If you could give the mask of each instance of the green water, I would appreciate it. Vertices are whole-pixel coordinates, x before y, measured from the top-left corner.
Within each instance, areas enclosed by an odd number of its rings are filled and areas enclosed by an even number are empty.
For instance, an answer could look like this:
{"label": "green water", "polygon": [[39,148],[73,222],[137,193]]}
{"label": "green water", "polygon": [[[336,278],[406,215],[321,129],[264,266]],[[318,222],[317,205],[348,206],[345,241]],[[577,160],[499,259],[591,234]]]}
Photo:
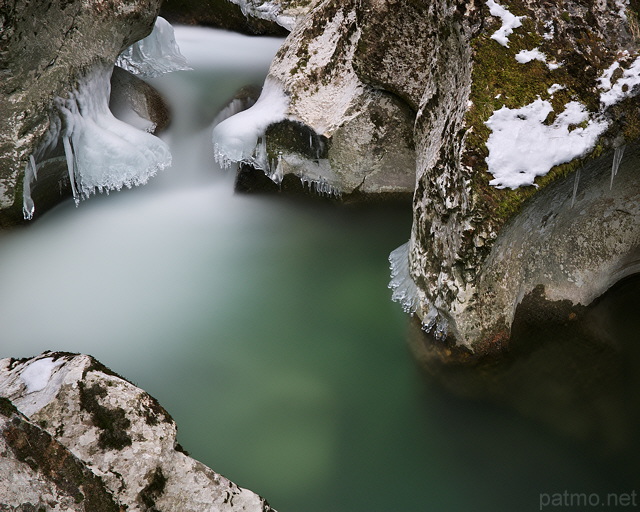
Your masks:
{"label": "green water", "polygon": [[568,491],[594,493],[631,491],[625,472],[591,454],[590,448],[568,442],[509,411],[454,398],[422,378],[406,347],[407,316],[389,299],[387,255],[408,239],[411,219],[410,205],[345,209],[330,203],[233,194],[232,176],[215,172],[208,140],[214,108],[199,108],[198,101],[215,96],[221,105],[238,84],[253,81],[257,72],[224,69],[175,74],[157,85],[171,97],[176,111],[173,129],[165,136],[172,146],[175,164],[146,188],[93,198],[77,208],[66,202],[23,231],[0,237],[0,357],[33,355],[47,349],[90,353],[155,396],[179,423],[179,442],[195,457],[239,484],[263,495],[279,512],[328,512],[515,511],[538,510],[540,494]]}

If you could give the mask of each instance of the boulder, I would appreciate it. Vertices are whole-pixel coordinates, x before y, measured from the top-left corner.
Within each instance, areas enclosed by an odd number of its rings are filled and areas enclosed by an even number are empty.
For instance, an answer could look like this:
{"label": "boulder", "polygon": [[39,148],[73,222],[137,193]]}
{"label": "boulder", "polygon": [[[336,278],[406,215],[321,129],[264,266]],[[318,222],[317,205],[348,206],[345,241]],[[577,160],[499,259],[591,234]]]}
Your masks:
{"label": "boulder", "polygon": [[[66,502],[82,503],[71,510],[128,510],[253,511],[268,512],[272,510],[263,498],[238,486],[187,455],[176,441],[176,424],[166,410],[151,396],[116,374],[89,356],[45,351],[41,356],[23,360],[0,359],[0,449],[0,474],[15,470],[20,487],[12,486],[12,480],[0,479],[0,495],[8,506],[34,502],[38,494],[52,501],[52,510],[64,510]],[[89,505],[89,498],[97,500],[95,508]]]}
{"label": "boulder", "polygon": [[265,101],[272,101],[273,89],[278,88],[277,96],[287,98],[283,114],[263,120],[264,128],[249,124],[247,131],[257,134],[245,142],[246,148],[241,158],[234,157],[234,148],[226,143],[224,132],[229,126],[221,125],[213,134],[221,160],[241,161],[263,171],[278,184],[286,177],[293,177],[322,194],[340,196],[344,199],[411,195],[415,184],[415,154],[413,144],[413,126],[415,114],[410,105],[395,93],[366,83],[359,75],[354,60],[356,55],[363,51],[361,13],[358,2],[323,1],[313,4],[308,15],[299,21],[277,54],[271,66],[263,94]]}

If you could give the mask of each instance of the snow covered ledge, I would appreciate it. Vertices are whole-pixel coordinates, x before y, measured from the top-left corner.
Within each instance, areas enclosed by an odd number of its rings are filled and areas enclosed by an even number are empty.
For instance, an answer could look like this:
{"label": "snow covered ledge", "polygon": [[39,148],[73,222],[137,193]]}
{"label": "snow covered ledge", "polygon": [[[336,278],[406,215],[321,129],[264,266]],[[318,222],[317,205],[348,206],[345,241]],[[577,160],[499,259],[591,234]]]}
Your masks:
{"label": "snow covered ledge", "polygon": [[[86,484],[70,498],[66,496],[73,483],[70,479],[65,480],[62,471],[64,456],[61,447],[50,453],[38,453],[38,444],[26,440],[36,452],[26,460],[20,460],[24,454],[16,440],[15,425],[28,421],[31,426],[23,430],[37,436],[51,438],[46,447],[59,443],[83,464],[82,471],[104,485],[120,508],[132,511],[161,510],[273,512],[264,499],[250,491],[242,488],[185,454],[176,442],[176,425],[170,415],[153,397],[112,372],[90,356],[65,353],[45,352],[39,356],[26,360],[0,359],[0,447],[8,447],[7,453],[14,454],[16,458],[0,465],[0,476],[4,468],[10,467],[16,475],[26,475],[35,464],[45,466],[51,456],[57,471],[47,472],[38,468],[39,478],[0,478],[0,494],[5,505],[18,506],[29,497],[42,500],[35,507],[52,507],[40,490],[51,483],[60,499],[52,510],[118,510],[109,503],[100,502],[100,508],[95,507],[96,492],[90,492]],[[19,418],[4,398],[9,400],[26,418]],[[94,508],[75,507],[86,498],[85,507],[93,500]],[[43,428],[49,434],[33,432]]]}

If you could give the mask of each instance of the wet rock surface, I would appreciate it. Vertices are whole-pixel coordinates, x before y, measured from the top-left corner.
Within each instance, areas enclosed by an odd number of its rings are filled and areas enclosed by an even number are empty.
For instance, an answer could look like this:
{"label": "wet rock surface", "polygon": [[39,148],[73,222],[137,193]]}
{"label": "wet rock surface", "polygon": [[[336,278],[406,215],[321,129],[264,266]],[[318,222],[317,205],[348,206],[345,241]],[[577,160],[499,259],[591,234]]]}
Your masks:
{"label": "wet rock surface", "polygon": [[34,358],[21,360],[0,359],[0,473],[16,475],[15,480],[21,485],[13,485],[8,477],[0,479],[0,506],[18,507],[30,503],[36,506],[44,499],[51,510],[102,510],[169,510],[272,511],[265,500],[248,490],[241,488],[184,453],[176,441],[176,425],[167,411],[151,396],[111,371],[89,356],[64,353],[48,352]]}

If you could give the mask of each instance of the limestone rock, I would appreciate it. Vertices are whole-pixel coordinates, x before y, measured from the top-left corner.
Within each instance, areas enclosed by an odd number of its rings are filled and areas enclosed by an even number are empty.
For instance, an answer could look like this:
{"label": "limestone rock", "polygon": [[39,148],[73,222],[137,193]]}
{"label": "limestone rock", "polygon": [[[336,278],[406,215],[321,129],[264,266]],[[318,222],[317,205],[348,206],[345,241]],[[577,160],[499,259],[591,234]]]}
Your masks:
{"label": "limestone rock", "polygon": [[[241,488],[182,452],[176,441],[176,425],[171,417],[154,398],[109,370],[90,356],[48,352],[34,358],[24,360],[0,359],[0,396],[9,400],[28,419],[20,417],[20,421],[26,425],[22,430],[40,428],[46,431],[32,435],[45,436],[50,444],[60,445],[85,465],[92,478],[102,482],[117,504],[131,511],[161,510],[220,511],[253,510],[263,512],[272,511],[266,501],[250,491]],[[48,477],[47,471],[39,470],[42,477],[14,499],[26,501]],[[7,420],[0,443],[16,446],[22,441],[15,441],[11,421]],[[14,461],[6,464],[19,465]]]}
{"label": "limestone rock", "polygon": [[162,96],[151,86],[141,79],[127,71],[116,66],[113,71],[111,79],[111,93],[109,107],[114,116],[134,126],[154,133],[158,133],[166,129],[170,121],[170,115],[169,108]]}
{"label": "limestone rock", "polygon": [[8,399],[0,397],[0,510],[36,510],[98,512],[117,512],[121,509],[101,480],[67,449],[41,428],[30,421],[16,409]]}
{"label": "limestone rock", "polygon": [[[513,28],[506,47],[495,38],[504,21],[491,11],[491,2],[472,2],[463,7],[455,2],[436,2],[430,47],[434,49],[434,74],[425,88],[416,120],[417,178],[410,252],[411,274],[420,290],[419,316],[442,326],[441,335],[448,326],[450,344],[463,344],[480,355],[506,348],[516,307],[524,296],[543,284],[549,300],[567,300],[586,306],[620,277],[639,270],[625,263],[638,248],[638,232],[633,222],[613,221],[605,204],[613,200],[625,211],[637,210],[638,192],[620,190],[622,180],[611,193],[604,185],[603,168],[610,166],[612,154],[604,151],[639,137],[636,123],[627,114],[640,111],[635,89],[630,89],[620,103],[609,105],[603,99],[602,77],[621,59],[628,69],[634,56],[640,49],[634,34],[638,13],[631,8],[621,10],[612,3],[583,0],[557,4],[542,2],[503,2],[499,5],[520,17],[521,25]],[[582,121],[582,130],[601,122],[603,128],[595,144],[554,166],[547,175],[537,178],[534,185],[515,189],[497,188],[491,175],[489,141],[492,115],[501,108],[516,111],[542,100],[547,101],[552,113],[540,125],[552,126],[573,100],[590,112]],[[599,174],[589,198],[599,194],[598,207],[593,199],[572,211],[572,189],[576,171],[589,162],[582,175]],[[530,153],[531,166],[538,155],[553,151],[551,137]],[[538,238],[539,229],[565,215],[566,219]],[[535,139],[529,128],[522,128],[521,140]],[[528,225],[516,236],[513,225]],[[523,270],[514,273],[506,260]],[[576,253],[588,247],[577,264]],[[612,254],[614,245],[626,256]],[[518,143],[506,138],[503,147]],[[579,190],[593,186],[584,181]],[[563,136],[570,146],[570,131]],[[525,55],[539,55],[528,61]],[[517,239],[523,242],[516,252]],[[594,219],[584,224],[578,219]],[[527,162],[520,171],[527,173]],[[637,184],[637,176],[628,177]]]}
{"label": "limestone rock", "polygon": [[263,170],[278,183],[288,176],[293,176],[322,193],[341,196],[345,199],[352,197],[410,195],[415,185],[415,157],[412,132],[415,114],[410,105],[394,93],[368,84],[358,75],[354,60],[363,45],[359,3],[328,0],[313,4],[310,12],[295,27],[274,59],[267,80],[279,84],[288,100],[286,119],[271,123],[265,137],[266,155],[259,155],[251,164]]}

